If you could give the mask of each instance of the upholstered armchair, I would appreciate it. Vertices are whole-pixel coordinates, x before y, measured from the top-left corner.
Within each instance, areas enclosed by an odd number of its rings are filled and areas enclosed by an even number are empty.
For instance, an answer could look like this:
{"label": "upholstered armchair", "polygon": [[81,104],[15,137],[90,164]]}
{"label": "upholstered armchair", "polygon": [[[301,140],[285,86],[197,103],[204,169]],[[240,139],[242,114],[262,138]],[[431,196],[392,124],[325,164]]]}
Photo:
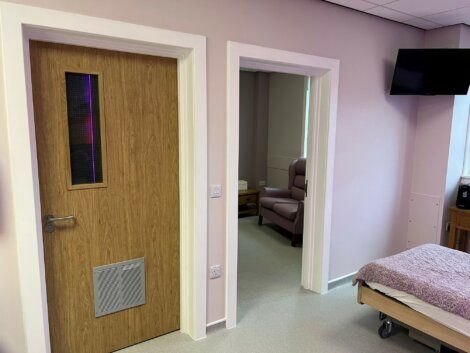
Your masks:
{"label": "upholstered armchair", "polygon": [[266,187],[261,191],[260,198],[259,221],[258,223],[261,227],[264,217],[288,231],[292,234],[292,240],[291,245],[295,247],[299,238],[303,232],[304,203],[305,185],[306,158],[299,158],[291,163],[289,167],[289,181],[287,189],[283,189]]}

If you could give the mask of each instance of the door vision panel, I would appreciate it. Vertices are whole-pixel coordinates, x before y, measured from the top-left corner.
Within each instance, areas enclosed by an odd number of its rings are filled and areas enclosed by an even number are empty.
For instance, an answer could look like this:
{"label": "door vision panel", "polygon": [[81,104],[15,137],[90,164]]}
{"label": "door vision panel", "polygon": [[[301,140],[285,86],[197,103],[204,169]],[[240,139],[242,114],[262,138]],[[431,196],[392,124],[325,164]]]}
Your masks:
{"label": "door vision panel", "polygon": [[[177,62],[173,59],[65,45],[30,41],[31,67],[43,230],[49,321],[52,349],[53,353],[107,353],[179,329],[180,297],[179,268],[179,212]],[[115,294],[104,299],[101,314],[96,316],[95,308],[97,271],[121,262],[120,271],[106,277],[101,294]],[[134,299],[137,306],[128,308]]]}

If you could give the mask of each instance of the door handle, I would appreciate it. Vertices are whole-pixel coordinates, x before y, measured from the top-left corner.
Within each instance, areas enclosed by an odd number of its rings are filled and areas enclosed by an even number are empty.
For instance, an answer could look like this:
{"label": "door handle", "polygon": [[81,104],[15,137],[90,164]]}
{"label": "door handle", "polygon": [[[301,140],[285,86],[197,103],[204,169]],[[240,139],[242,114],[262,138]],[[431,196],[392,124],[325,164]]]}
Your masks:
{"label": "door handle", "polygon": [[73,215],[65,216],[55,217],[52,215],[46,215],[45,217],[44,215],[45,223],[45,232],[50,233],[54,232],[55,230],[55,222],[62,221],[74,220],[75,222],[75,216]]}

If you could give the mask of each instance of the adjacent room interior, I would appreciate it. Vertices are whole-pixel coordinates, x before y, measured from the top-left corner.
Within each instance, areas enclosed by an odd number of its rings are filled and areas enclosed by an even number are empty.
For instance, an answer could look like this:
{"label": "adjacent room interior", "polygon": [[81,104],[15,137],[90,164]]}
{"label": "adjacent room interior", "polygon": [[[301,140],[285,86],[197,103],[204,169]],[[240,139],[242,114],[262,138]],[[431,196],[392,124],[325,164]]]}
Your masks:
{"label": "adjacent room interior", "polygon": [[239,322],[247,311],[261,301],[276,300],[290,293],[298,293],[301,287],[302,246],[302,238],[304,218],[304,208],[303,204],[305,188],[306,155],[307,151],[310,95],[310,78],[305,76],[274,72],[267,72],[242,69],[240,75],[239,153],[238,210],[238,314]]}

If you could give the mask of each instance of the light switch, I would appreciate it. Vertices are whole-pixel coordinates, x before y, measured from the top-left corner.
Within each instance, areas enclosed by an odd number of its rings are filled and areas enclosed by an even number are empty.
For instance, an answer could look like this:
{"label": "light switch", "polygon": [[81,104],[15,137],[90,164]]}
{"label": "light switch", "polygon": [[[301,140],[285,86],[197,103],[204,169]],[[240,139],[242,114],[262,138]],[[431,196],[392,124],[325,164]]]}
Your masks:
{"label": "light switch", "polygon": [[213,198],[220,198],[222,195],[222,188],[220,184],[214,184],[210,186],[210,197]]}

